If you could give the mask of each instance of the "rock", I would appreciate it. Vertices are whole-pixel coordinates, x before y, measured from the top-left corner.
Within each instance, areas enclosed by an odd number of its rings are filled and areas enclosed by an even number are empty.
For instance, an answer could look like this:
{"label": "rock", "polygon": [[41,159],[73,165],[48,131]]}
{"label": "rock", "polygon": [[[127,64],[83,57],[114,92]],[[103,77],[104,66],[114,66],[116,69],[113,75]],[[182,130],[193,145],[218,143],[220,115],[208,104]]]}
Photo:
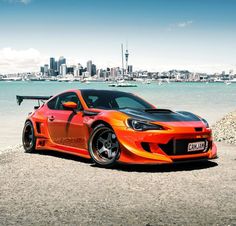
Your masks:
{"label": "rock", "polygon": [[236,111],[228,114],[215,124],[212,128],[214,140],[219,141],[219,142],[223,141],[226,143],[232,144],[236,144]]}

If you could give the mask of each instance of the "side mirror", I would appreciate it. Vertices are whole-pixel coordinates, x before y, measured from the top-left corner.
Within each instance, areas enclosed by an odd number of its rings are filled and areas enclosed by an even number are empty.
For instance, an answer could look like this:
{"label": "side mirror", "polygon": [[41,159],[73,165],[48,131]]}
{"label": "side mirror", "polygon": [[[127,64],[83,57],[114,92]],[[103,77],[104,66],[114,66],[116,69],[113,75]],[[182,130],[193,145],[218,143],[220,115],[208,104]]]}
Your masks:
{"label": "side mirror", "polygon": [[62,104],[65,109],[67,109],[74,110],[78,108],[78,104],[77,104],[74,102],[65,102]]}

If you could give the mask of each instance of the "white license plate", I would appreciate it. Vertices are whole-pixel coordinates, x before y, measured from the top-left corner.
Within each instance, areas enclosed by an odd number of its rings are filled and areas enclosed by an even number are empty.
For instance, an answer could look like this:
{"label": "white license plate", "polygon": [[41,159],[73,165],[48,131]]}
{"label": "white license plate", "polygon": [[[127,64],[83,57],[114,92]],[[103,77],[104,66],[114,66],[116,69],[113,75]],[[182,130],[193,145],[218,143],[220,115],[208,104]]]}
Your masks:
{"label": "white license plate", "polygon": [[198,141],[200,142],[189,143],[188,146],[188,152],[201,151],[203,151],[205,148],[205,142],[203,141]]}

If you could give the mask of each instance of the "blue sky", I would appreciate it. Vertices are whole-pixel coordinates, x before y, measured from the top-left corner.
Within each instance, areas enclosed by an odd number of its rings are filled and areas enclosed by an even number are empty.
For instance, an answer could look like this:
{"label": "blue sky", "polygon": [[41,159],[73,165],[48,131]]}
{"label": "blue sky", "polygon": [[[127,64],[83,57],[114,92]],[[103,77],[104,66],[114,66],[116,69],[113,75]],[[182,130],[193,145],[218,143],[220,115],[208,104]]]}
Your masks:
{"label": "blue sky", "polygon": [[41,63],[47,63],[47,58],[51,56],[58,57],[62,55],[66,57],[70,63],[80,63],[85,64],[87,60],[91,59],[100,67],[113,66],[121,66],[120,43],[128,44],[130,55],[129,63],[133,65],[135,69],[144,69],[161,71],[175,68],[180,69],[188,69],[194,71],[219,72],[223,70],[236,69],[236,0],[104,0],[0,0],[0,73],[15,71],[36,70]]}

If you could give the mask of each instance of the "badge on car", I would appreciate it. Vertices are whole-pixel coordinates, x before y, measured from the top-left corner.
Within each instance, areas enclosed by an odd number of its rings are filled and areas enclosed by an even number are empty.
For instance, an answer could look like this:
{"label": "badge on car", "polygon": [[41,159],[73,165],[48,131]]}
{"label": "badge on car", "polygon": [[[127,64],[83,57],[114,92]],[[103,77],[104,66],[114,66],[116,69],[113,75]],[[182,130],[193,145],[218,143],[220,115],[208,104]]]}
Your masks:
{"label": "badge on car", "polygon": [[201,151],[203,151],[205,148],[205,142],[203,141],[198,141],[200,142],[189,143],[188,146],[188,152]]}

